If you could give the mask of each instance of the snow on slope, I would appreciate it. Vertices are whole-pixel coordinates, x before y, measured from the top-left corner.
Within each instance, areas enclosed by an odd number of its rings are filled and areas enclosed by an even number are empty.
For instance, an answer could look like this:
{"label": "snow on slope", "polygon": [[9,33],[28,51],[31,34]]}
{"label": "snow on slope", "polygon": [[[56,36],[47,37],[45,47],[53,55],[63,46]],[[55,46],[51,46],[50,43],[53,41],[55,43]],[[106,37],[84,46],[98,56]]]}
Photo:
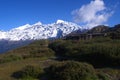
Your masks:
{"label": "snow on slope", "polygon": [[58,38],[62,36],[64,36],[76,30],[81,29],[82,29],[80,26],[74,23],[61,20],[57,20],[55,23],[49,24],[46,25],[41,23],[41,22],[36,23],[32,25],[27,24],[19,27],[17,28],[15,28],[6,32],[0,31],[1,37],[0,35],[0,40],[2,39],[14,41],[25,40],[30,40],[45,39],[54,38]]}
{"label": "snow on slope", "polygon": [[0,31],[0,39],[6,38],[6,32]]}

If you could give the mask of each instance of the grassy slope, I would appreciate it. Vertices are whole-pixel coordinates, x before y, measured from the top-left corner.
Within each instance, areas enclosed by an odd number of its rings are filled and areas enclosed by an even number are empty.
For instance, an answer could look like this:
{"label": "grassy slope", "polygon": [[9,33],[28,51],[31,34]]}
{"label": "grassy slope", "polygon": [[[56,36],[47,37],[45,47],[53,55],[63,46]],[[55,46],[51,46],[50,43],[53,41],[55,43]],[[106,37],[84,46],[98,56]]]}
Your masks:
{"label": "grassy slope", "polygon": [[20,70],[27,65],[35,65],[35,66],[39,65],[44,68],[45,67],[49,65],[54,63],[56,61],[48,60],[44,60],[42,59],[41,61],[41,58],[31,58],[27,59],[19,61],[10,62],[8,63],[0,64],[0,80],[17,80],[11,76],[13,72],[19,71]]}
{"label": "grassy slope", "polygon": [[[6,63],[0,63],[0,80],[14,80],[16,79],[11,76],[14,72],[15,72],[20,70],[27,65],[37,65],[35,66],[40,65],[41,67],[45,67],[53,63],[55,61],[50,60],[49,57],[49,56],[51,57],[54,55],[50,54],[50,56],[48,52],[49,52],[48,47],[47,48],[48,42],[45,40],[40,40],[42,41],[37,41],[32,43],[27,46],[22,47],[8,52],[4,54],[2,54],[0,55],[0,59],[1,59],[5,60],[12,57],[8,57],[5,59],[6,56],[13,55],[21,57],[22,59],[14,61],[15,60],[4,62]],[[39,54],[40,54],[39,57],[34,56],[33,57],[34,53],[38,53],[34,51],[40,51]],[[32,55],[31,57],[31,52],[33,52]],[[23,57],[28,57],[24,59]],[[46,53],[48,53],[48,54],[49,55],[45,54]],[[41,52],[42,51],[44,52]],[[42,55],[43,54],[45,55]]]}
{"label": "grassy slope", "polygon": [[[12,61],[5,63],[0,64],[0,80],[17,80],[11,76],[13,73],[20,70],[27,65],[37,65],[35,66],[39,65],[43,68],[48,66],[56,62],[55,60],[52,60],[48,58],[53,57],[55,56],[53,55],[49,57],[48,56],[46,57],[42,55],[41,57],[31,57],[27,56],[30,58],[23,59],[16,61]],[[46,50],[47,49],[48,51],[48,46],[47,48],[48,42],[46,41],[37,41],[27,46],[20,48],[19,48],[15,50],[10,51],[5,54],[0,55],[0,58],[4,58],[4,56],[7,56],[13,54],[11,55],[16,55],[24,57],[22,56],[24,55],[29,55],[29,54],[32,50],[33,52],[37,50],[42,50],[40,49],[44,50],[42,49]],[[104,68],[99,68],[101,69],[96,69],[96,72],[101,72],[106,73],[112,76],[112,78],[115,78],[111,80],[113,80],[118,76],[120,76],[120,69],[116,69]],[[39,53],[42,54],[42,52]]]}

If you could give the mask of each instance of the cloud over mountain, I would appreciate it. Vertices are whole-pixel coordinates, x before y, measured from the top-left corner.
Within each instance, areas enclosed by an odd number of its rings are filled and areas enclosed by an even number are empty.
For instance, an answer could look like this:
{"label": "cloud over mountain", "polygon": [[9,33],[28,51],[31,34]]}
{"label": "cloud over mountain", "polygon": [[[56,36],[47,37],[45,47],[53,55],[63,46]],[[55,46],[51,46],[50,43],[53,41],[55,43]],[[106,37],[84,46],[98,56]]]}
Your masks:
{"label": "cloud over mountain", "polygon": [[95,1],[91,1],[89,4],[83,5],[78,9],[72,11],[73,18],[76,23],[84,24],[84,26],[91,28],[89,27],[93,28],[92,27],[100,24],[104,24],[106,21],[107,23],[107,21],[110,17],[111,15],[112,17],[113,11],[110,11],[105,5],[104,1],[102,0],[93,0]]}

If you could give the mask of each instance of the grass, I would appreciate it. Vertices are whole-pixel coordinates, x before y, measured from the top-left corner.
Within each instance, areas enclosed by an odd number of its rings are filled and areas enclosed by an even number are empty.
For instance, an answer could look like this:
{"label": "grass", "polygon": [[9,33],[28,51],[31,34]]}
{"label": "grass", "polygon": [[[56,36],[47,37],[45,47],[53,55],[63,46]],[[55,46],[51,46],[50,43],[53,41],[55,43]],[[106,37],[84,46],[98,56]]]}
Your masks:
{"label": "grass", "polygon": [[[0,65],[0,80],[19,80],[12,77],[12,75],[13,73],[22,69],[26,66],[28,65],[39,66],[43,69],[43,68],[48,67],[52,64],[56,63],[57,62],[59,61],[53,60],[52,59],[56,58],[54,54],[50,49],[48,46],[48,42],[46,41],[37,41],[27,46],[22,47],[8,52],[4,54],[1,54],[0,56],[0,60],[6,61],[8,62],[2,63]],[[102,72],[100,73],[105,73],[107,75],[112,79],[110,80],[119,80],[120,78],[120,69],[118,68],[104,68],[106,67],[103,68],[95,69],[97,73]],[[105,44],[107,46],[111,46],[109,43],[114,44],[113,46],[112,44],[112,47],[115,45],[119,45],[120,44],[120,40],[116,41],[118,40],[105,40],[107,41],[99,40],[96,41],[92,40],[94,41],[74,41],[72,42],[76,45],[74,46],[84,45],[82,44],[87,45],[92,45],[96,43],[99,44]],[[31,78],[27,79],[22,79],[25,80],[35,80]],[[71,43],[70,46],[68,47],[71,47]],[[32,58],[31,56],[32,53]],[[26,57],[28,58],[23,58]],[[11,56],[12,54],[12,58]],[[56,47],[55,48],[56,50]]]}
{"label": "grass", "polygon": [[10,62],[6,63],[0,64],[0,80],[17,80],[11,76],[12,74],[13,73],[20,70],[24,67],[28,65],[30,65],[39,66],[39,65],[43,68],[48,66],[49,65],[53,64],[55,61],[45,59],[37,58],[30,58],[28,59],[17,61]]}
{"label": "grass", "polygon": [[9,51],[6,53],[0,55],[0,80],[17,80],[13,77],[12,76],[13,73],[22,69],[26,66],[28,65],[39,66],[43,68],[48,66],[55,62],[56,61],[54,61],[48,58],[50,58],[54,56],[54,53],[47,47],[48,45],[48,41],[46,40],[39,40],[41,41],[36,41],[32,43],[27,46],[25,46]]}
{"label": "grass", "polygon": [[112,80],[119,80],[120,78],[120,69],[118,68],[100,68],[95,70],[97,71],[95,72],[99,73],[103,73],[107,75],[108,75],[108,77]]}
{"label": "grass", "polygon": [[[18,80],[13,77],[12,76],[13,73],[20,70],[26,66],[28,65],[41,66],[43,68],[50,66],[50,65],[55,63],[56,62],[58,61],[48,59],[46,58],[27,58],[29,59],[24,59],[19,61],[15,61],[6,63],[0,64],[0,80]],[[106,68],[99,68],[101,69],[96,69],[96,72],[101,72],[106,74],[109,75],[110,78],[114,78],[111,80],[113,80],[120,77],[120,69]],[[33,79],[28,79],[31,80],[35,80]],[[25,80],[27,79],[22,79]]]}

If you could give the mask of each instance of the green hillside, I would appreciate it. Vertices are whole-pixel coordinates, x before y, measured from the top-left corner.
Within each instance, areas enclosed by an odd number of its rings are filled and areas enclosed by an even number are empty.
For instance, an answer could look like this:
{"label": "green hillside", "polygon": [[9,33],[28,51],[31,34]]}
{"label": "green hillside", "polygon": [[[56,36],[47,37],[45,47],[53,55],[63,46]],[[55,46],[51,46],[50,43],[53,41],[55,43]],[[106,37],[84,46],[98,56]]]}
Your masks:
{"label": "green hillside", "polygon": [[52,41],[44,40],[36,41],[32,43],[27,46],[22,47],[8,52],[0,55],[0,80],[119,80],[120,78],[120,53],[120,40],[113,40],[109,38],[95,38],[97,39],[87,40],[56,40]]}
{"label": "green hillside", "polygon": [[[114,26],[116,27],[110,28],[109,28],[105,26],[93,28],[89,33],[107,33],[108,36],[104,37],[100,36],[89,39],[71,39],[45,40],[39,40],[35,41],[28,45],[10,51],[3,54],[0,54],[0,80],[120,80],[120,47],[119,30],[119,25]],[[77,36],[80,35],[79,33]]]}
{"label": "green hillside", "polygon": [[12,77],[12,74],[17,71],[21,70],[23,68],[28,65],[37,66],[41,66],[42,68],[48,66],[48,65],[54,63],[52,62],[56,62],[54,61],[49,59],[49,58],[53,58],[54,57],[54,53],[51,49],[47,47],[49,42],[46,40],[39,40],[41,41],[36,41],[32,43],[27,46],[26,46],[19,48],[16,49],[3,54],[0,54],[0,80],[16,80],[16,78]]}

